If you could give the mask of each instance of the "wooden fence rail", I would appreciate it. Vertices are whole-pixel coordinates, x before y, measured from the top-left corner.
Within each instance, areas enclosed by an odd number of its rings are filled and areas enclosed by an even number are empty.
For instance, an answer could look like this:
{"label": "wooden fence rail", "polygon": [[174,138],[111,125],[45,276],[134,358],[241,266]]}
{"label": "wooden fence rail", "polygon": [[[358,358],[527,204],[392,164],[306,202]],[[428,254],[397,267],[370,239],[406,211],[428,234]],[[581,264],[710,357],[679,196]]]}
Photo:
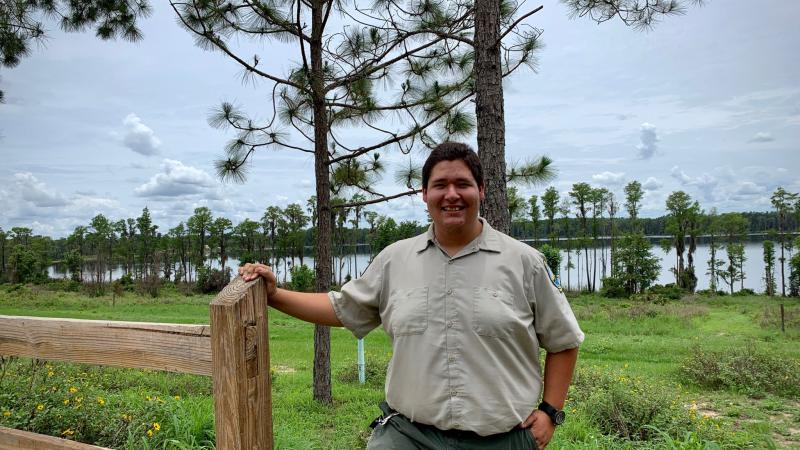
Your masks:
{"label": "wooden fence rail", "polygon": [[[260,279],[247,283],[236,277],[210,304],[210,325],[193,325],[45,318],[0,315],[0,355],[145,369],[150,369],[212,376],[214,394],[216,446],[220,450],[272,450],[272,417],[266,294]],[[67,440],[0,427],[0,449],[96,449],[101,448]]]}

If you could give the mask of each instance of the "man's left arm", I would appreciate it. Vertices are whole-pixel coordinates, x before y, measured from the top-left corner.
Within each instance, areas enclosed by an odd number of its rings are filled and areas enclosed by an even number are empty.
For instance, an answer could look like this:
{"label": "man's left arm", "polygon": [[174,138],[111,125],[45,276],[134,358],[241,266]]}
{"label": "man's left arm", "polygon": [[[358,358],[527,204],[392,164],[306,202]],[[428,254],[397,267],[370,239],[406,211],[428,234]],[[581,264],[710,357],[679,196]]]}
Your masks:
{"label": "man's left arm", "polygon": [[[554,353],[548,352],[545,359],[543,400],[559,410],[563,409],[568,390],[571,382],[578,355],[578,347]],[[522,424],[522,428],[529,428],[536,442],[539,449],[544,449],[549,443],[555,430],[555,425],[547,414],[536,408]]]}

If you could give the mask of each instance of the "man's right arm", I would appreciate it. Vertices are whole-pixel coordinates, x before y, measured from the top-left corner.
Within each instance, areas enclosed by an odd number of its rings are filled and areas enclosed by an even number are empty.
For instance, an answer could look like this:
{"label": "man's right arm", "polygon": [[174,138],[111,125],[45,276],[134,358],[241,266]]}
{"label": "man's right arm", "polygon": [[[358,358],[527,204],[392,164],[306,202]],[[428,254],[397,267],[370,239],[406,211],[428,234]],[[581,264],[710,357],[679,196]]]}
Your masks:
{"label": "man's right arm", "polygon": [[270,267],[263,264],[252,264],[248,263],[239,268],[239,273],[246,282],[251,281],[259,277],[263,277],[266,287],[269,305],[287,314],[305,321],[317,324],[331,326],[343,326],[336,315],[327,293],[307,293],[291,291],[277,288],[277,280]]}
{"label": "man's right arm", "polygon": [[282,289],[276,289],[274,294],[268,296],[268,304],[273,307],[285,313],[302,320],[321,325],[341,327],[343,326],[336,315],[327,293],[310,293],[298,292]]}

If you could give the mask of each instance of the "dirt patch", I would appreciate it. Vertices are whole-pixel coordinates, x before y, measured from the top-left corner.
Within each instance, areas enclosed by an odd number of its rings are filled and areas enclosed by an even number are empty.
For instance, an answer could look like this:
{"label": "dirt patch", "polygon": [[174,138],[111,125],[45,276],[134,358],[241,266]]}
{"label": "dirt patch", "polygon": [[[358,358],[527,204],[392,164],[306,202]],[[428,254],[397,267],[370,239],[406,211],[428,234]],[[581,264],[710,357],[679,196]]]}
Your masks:
{"label": "dirt patch", "polygon": [[705,408],[703,404],[698,404],[697,413],[698,417],[703,417],[716,418],[721,416],[721,412],[710,409]]}
{"label": "dirt patch", "polygon": [[276,365],[278,366],[273,366],[272,369],[275,373],[282,374],[291,374],[296,372],[296,369],[288,366],[280,365]]}

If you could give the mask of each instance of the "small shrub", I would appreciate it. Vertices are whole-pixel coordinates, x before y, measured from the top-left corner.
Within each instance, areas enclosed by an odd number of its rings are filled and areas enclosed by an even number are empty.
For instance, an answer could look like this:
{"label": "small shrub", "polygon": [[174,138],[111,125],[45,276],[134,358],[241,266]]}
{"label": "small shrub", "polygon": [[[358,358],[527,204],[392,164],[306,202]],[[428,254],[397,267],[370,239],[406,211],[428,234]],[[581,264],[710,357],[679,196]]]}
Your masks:
{"label": "small shrub", "polygon": [[763,397],[767,393],[792,398],[800,397],[800,362],[788,356],[775,353],[766,349],[750,345],[740,348],[734,348],[717,352],[711,352],[696,348],[691,356],[684,361],[680,369],[682,374],[688,379],[702,386],[718,389],[730,389],[757,398]]}
{"label": "small shrub", "polygon": [[99,281],[87,281],[83,283],[83,292],[88,295],[94,297],[99,297],[106,294],[107,284]]}
{"label": "small shrub", "polygon": [[602,286],[600,292],[601,295],[608,298],[627,298],[628,294],[623,283],[622,279],[614,277],[607,277],[602,279]]}
{"label": "small shrub", "polygon": [[132,289],[134,285],[134,281],[131,273],[126,273],[121,276],[118,280],[123,287],[127,290],[128,290]]}
{"label": "small shrub", "polygon": [[712,297],[717,295],[716,291],[709,289],[702,289],[704,290],[699,290],[694,293],[696,294],[705,297]]}
{"label": "small shrub", "polygon": [[244,251],[239,257],[239,266],[243,266],[248,263],[255,263],[256,261],[255,255],[251,252],[247,251]]}
{"label": "small shrub", "polygon": [[[365,383],[372,387],[382,387],[385,381],[388,364],[390,360],[390,355],[374,355],[370,353],[366,353],[365,358]],[[358,366],[356,362],[351,363],[353,364],[348,364],[337,372],[336,377],[342,383],[354,384],[358,383]]]}
{"label": "small shrub", "polygon": [[289,289],[294,291],[303,292],[311,292],[314,290],[316,281],[315,274],[313,270],[304,264],[302,265],[293,265],[290,269],[291,280],[289,284]]}
{"label": "small shrub", "polygon": [[215,269],[205,266],[200,266],[197,270],[196,288],[203,293],[218,293],[230,282],[232,270],[227,266],[225,272],[219,269]]}
{"label": "small shrub", "polygon": [[561,255],[560,250],[556,247],[552,246],[548,244],[543,244],[539,249],[545,258],[548,265],[551,270],[556,276],[560,276],[559,275],[561,264]]}
{"label": "small shrub", "polygon": [[161,281],[157,273],[152,273],[145,276],[140,280],[136,281],[135,288],[136,292],[142,295],[149,295],[154,298],[159,297],[161,288]]}
{"label": "small shrub", "polygon": [[578,373],[570,394],[577,407],[589,415],[591,422],[605,435],[638,441],[654,440],[662,436],[653,427],[672,435],[677,435],[693,428],[689,412],[676,402],[677,392],[673,387],[653,382],[642,378],[630,376],[624,372],[617,372],[595,369],[581,369]]}
{"label": "small shrub", "polygon": [[640,294],[636,294],[631,296],[631,300],[638,301],[636,302],[650,303],[659,305],[663,305],[667,303],[667,298],[660,294],[656,293],[648,292]]}
{"label": "small shrub", "polygon": [[54,279],[50,278],[46,284],[46,288],[52,291],[73,292],[80,292],[82,288],[82,283],[69,279]]}
{"label": "small shrub", "polygon": [[673,300],[680,300],[684,296],[688,294],[689,292],[672,283],[663,286],[658,284],[657,284],[649,288],[647,292],[660,295],[663,297]]}
{"label": "small shrub", "polygon": [[755,291],[751,289],[747,288],[744,288],[732,294],[735,296],[752,296],[756,295]]}
{"label": "small shrub", "polygon": [[645,303],[635,304],[630,308],[626,310],[628,316],[633,319],[644,318],[646,317],[649,318],[657,317],[661,312],[657,307],[651,304]]}

